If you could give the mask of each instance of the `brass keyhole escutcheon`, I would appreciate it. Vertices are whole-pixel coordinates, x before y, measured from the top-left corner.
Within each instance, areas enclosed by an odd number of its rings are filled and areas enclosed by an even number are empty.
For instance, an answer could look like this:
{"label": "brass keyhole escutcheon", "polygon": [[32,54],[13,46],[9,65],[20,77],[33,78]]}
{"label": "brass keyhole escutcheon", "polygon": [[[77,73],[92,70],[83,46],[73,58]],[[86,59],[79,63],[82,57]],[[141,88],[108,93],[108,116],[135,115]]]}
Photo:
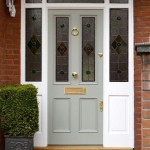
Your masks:
{"label": "brass keyhole escutcheon", "polygon": [[78,77],[78,73],[76,72],[72,72],[72,76],[73,78],[77,78]]}

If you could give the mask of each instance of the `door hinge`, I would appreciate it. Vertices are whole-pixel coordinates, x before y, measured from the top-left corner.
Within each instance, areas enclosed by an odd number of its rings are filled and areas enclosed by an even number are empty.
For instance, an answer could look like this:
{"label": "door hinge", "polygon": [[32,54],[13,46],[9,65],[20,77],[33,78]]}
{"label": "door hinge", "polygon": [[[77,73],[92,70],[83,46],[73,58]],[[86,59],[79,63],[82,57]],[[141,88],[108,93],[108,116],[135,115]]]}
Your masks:
{"label": "door hinge", "polygon": [[101,112],[103,112],[103,103],[102,99],[99,103],[99,107]]}

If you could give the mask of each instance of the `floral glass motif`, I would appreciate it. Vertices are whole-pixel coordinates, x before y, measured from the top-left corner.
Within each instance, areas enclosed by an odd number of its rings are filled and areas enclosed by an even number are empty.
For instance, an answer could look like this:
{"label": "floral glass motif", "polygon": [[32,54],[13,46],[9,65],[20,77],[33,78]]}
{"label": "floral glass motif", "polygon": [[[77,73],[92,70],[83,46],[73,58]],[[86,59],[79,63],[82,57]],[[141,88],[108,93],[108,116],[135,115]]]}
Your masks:
{"label": "floral glass motif", "polygon": [[67,48],[63,42],[58,46],[57,51],[61,54],[59,55],[63,56],[67,50]]}
{"label": "floral glass motif", "polygon": [[110,0],[110,3],[128,3],[128,0]]}
{"label": "floral glass motif", "polygon": [[128,9],[123,9],[123,8],[121,9],[111,9],[110,12],[110,82],[128,82]]}
{"label": "floral glass motif", "polygon": [[89,57],[90,55],[93,51],[94,49],[89,42],[85,45],[84,50],[85,52]]}
{"label": "floral glass motif", "polygon": [[39,41],[37,39],[35,35],[34,34],[31,38],[32,39],[28,42],[28,46],[34,55],[35,54],[36,54],[41,45]]}
{"label": "floral glass motif", "polygon": [[82,17],[82,81],[85,82],[94,82],[95,80],[95,17]]}
{"label": "floral glass motif", "polygon": [[48,3],[104,3],[104,0],[47,0]]}
{"label": "floral glass motif", "polygon": [[41,71],[42,69],[42,9],[38,8],[27,8],[26,11],[26,68],[26,81],[41,81],[42,75]]}
{"label": "floral glass motif", "polygon": [[69,57],[68,59],[69,51],[69,18],[67,17],[56,17],[56,82],[67,82],[68,80],[68,75]]}
{"label": "floral glass motif", "polygon": [[118,54],[120,54],[124,48],[126,48],[127,45],[124,41],[120,35],[119,34],[113,42],[112,45],[114,49],[115,49]]}

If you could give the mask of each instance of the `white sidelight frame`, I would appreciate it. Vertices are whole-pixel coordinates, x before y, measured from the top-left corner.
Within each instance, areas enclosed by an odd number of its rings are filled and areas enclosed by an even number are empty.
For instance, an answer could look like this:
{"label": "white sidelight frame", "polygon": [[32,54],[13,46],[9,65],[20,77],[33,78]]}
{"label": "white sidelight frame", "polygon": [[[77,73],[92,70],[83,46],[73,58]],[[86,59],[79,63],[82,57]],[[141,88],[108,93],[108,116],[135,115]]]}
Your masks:
{"label": "white sidelight frame", "polygon": [[[94,4],[77,4],[73,3],[69,4],[61,3],[47,3],[47,0],[42,0],[42,3],[25,3],[25,0],[21,0],[21,84],[34,84],[38,89],[39,110],[40,110],[39,116],[40,116],[39,124],[40,126],[39,130],[36,134],[34,140],[35,146],[47,146],[48,142],[48,81],[48,10],[51,9],[103,9],[104,16],[103,23],[104,28],[103,33],[103,54],[104,52],[103,59],[103,69],[104,67],[103,76],[103,99],[104,103],[103,120],[103,147],[129,147],[134,148],[134,81],[134,53],[133,38],[134,34],[133,27],[133,0],[129,0],[129,4],[110,4],[109,0],[105,0],[105,3]],[[129,27],[128,25],[129,33],[129,52],[128,56],[129,64],[128,62],[129,74],[129,82],[109,82],[109,50],[110,28],[109,26],[110,22],[109,20],[110,8],[128,8],[129,13],[128,17]],[[29,82],[25,81],[25,23],[26,25],[25,18],[25,12],[26,8],[42,8],[42,82]]]}

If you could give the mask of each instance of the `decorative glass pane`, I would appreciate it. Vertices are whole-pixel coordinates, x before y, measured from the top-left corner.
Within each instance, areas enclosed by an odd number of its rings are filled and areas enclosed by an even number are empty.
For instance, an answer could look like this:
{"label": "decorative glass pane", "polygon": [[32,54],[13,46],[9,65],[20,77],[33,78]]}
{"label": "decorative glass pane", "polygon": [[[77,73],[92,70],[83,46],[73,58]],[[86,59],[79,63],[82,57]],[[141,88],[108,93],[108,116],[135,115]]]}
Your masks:
{"label": "decorative glass pane", "polygon": [[39,8],[34,8],[30,9],[26,9],[26,81],[41,81],[41,72],[42,68],[41,64],[42,60],[42,10]]}
{"label": "decorative glass pane", "polygon": [[26,0],[26,3],[42,3],[42,0]]}
{"label": "decorative glass pane", "polygon": [[128,3],[128,0],[110,0],[110,3]]}
{"label": "decorative glass pane", "polygon": [[113,82],[127,82],[128,80],[128,9],[111,9],[110,12],[110,81]]}
{"label": "decorative glass pane", "polygon": [[85,82],[94,82],[95,80],[95,18],[93,17],[83,17],[82,20],[82,81]]}
{"label": "decorative glass pane", "polygon": [[104,0],[47,0],[48,3],[104,3]]}
{"label": "decorative glass pane", "polygon": [[69,50],[69,18],[67,17],[56,17],[56,82],[67,82],[68,80],[68,64],[69,60],[68,62]]}

